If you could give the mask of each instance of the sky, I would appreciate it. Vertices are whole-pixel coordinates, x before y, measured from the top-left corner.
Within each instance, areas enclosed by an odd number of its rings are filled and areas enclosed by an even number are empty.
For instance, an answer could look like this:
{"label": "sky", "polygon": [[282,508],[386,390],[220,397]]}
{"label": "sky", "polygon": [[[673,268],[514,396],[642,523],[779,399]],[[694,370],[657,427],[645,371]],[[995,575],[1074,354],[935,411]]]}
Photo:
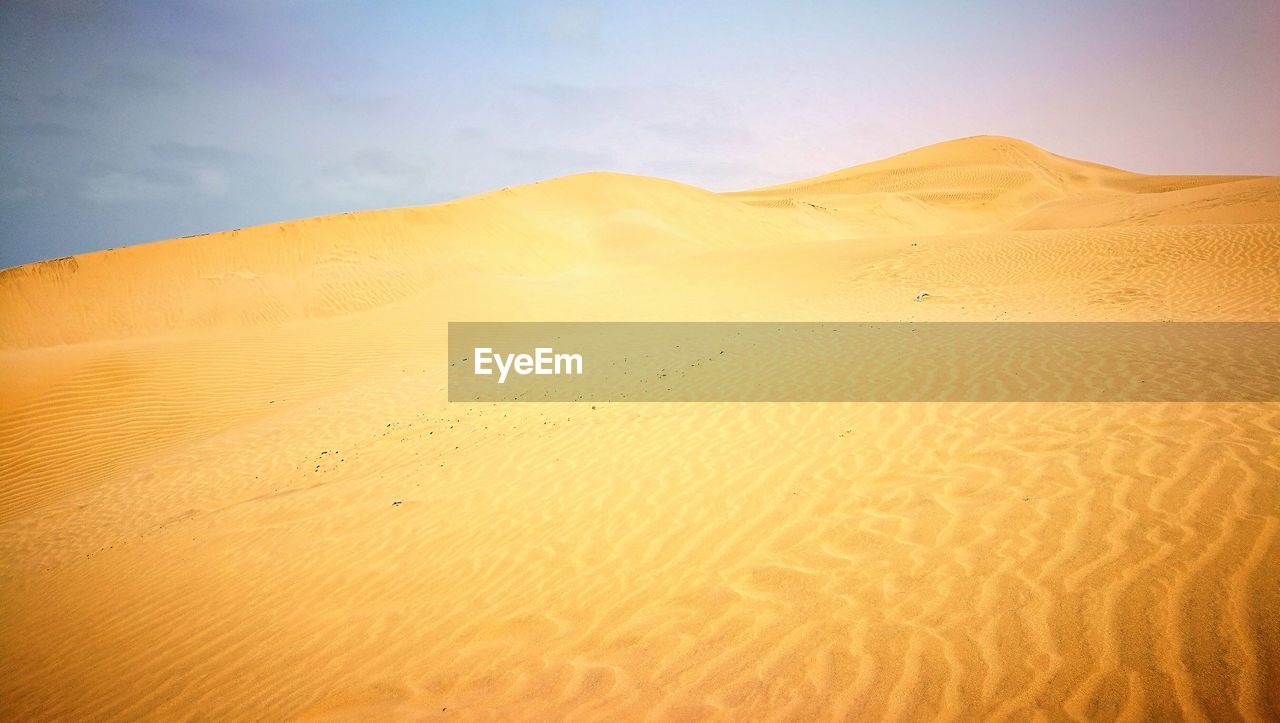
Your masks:
{"label": "sky", "polygon": [[331,2],[324,0],[3,0],[0,4],[0,267],[135,243],[331,213],[431,203],[576,172],[607,170],[663,177],[716,190],[744,189],[812,176],[941,141],[984,133],[1018,137],[1064,155],[1150,173],[1280,174],[1280,3],[1272,0],[1162,0],[1158,2],[689,2]]}

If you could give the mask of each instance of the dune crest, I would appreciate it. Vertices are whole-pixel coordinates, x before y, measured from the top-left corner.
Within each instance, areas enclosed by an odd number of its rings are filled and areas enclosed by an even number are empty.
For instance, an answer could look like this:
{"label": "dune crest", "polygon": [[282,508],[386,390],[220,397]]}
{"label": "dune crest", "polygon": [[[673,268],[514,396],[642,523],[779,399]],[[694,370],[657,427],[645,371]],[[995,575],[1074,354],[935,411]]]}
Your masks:
{"label": "dune crest", "polygon": [[1277,719],[1280,710],[1280,409],[1274,404],[447,404],[445,393],[445,322],[471,320],[1280,321],[1280,178],[1143,175],[1062,157],[1014,139],[980,135],[776,187],[721,194],[658,179],[602,173],[571,176],[431,206],[345,214],[163,241],[0,271],[0,557],[4,618],[0,632],[0,715],[7,719],[346,718],[702,719],[821,718]]}

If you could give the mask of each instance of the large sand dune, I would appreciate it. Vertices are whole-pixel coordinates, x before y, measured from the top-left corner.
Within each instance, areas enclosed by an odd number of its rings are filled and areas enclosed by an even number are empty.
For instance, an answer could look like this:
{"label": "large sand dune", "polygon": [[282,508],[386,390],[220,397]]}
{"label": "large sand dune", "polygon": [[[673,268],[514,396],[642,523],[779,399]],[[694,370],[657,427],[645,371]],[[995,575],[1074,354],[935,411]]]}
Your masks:
{"label": "large sand dune", "polygon": [[586,173],[428,207],[346,214],[154,243],[0,271],[0,717],[5,719],[556,718],[586,719],[821,718],[1278,719],[1280,697],[1280,404],[446,404],[444,322],[464,320],[1280,320],[1280,178],[1147,176],[1059,157],[1015,139],[978,136],[783,186],[723,195],[647,177]]}

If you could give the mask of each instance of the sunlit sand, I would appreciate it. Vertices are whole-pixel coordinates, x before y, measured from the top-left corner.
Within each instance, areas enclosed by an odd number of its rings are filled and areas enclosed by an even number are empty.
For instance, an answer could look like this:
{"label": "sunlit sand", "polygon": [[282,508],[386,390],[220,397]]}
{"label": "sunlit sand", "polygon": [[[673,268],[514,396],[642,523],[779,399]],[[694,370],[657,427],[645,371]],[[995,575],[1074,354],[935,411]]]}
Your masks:
{"label": "sunlit sand", "polygon": [[345,214],[153,243],[0,271],[0,718],[83,719],[471,718],[548,720],[850,718],[1277,719],[1280,701],[1280,404],[452,404],[445,397],[446,321],[487,320],[1280,321],[1280,178],[1142,175],[1060,157],[1013,138],[981,137],[948,142],[817,178],[727,195],[653,178],[608,174],[575,175],[432,206]]}

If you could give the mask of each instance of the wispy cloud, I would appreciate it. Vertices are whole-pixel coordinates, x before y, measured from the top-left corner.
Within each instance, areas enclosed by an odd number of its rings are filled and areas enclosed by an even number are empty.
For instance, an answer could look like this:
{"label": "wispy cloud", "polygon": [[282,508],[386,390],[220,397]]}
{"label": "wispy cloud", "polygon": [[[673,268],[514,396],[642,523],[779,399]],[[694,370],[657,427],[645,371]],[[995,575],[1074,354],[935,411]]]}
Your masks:
{"label": "wispy cloud", "polygon": [[80,198],[95,204],[130,204],[148,201],[160,200],[173,195],[176,190],[172,183],[167,183],[162,174],[140,172],[110,171],[85,179],[79,194]]}

